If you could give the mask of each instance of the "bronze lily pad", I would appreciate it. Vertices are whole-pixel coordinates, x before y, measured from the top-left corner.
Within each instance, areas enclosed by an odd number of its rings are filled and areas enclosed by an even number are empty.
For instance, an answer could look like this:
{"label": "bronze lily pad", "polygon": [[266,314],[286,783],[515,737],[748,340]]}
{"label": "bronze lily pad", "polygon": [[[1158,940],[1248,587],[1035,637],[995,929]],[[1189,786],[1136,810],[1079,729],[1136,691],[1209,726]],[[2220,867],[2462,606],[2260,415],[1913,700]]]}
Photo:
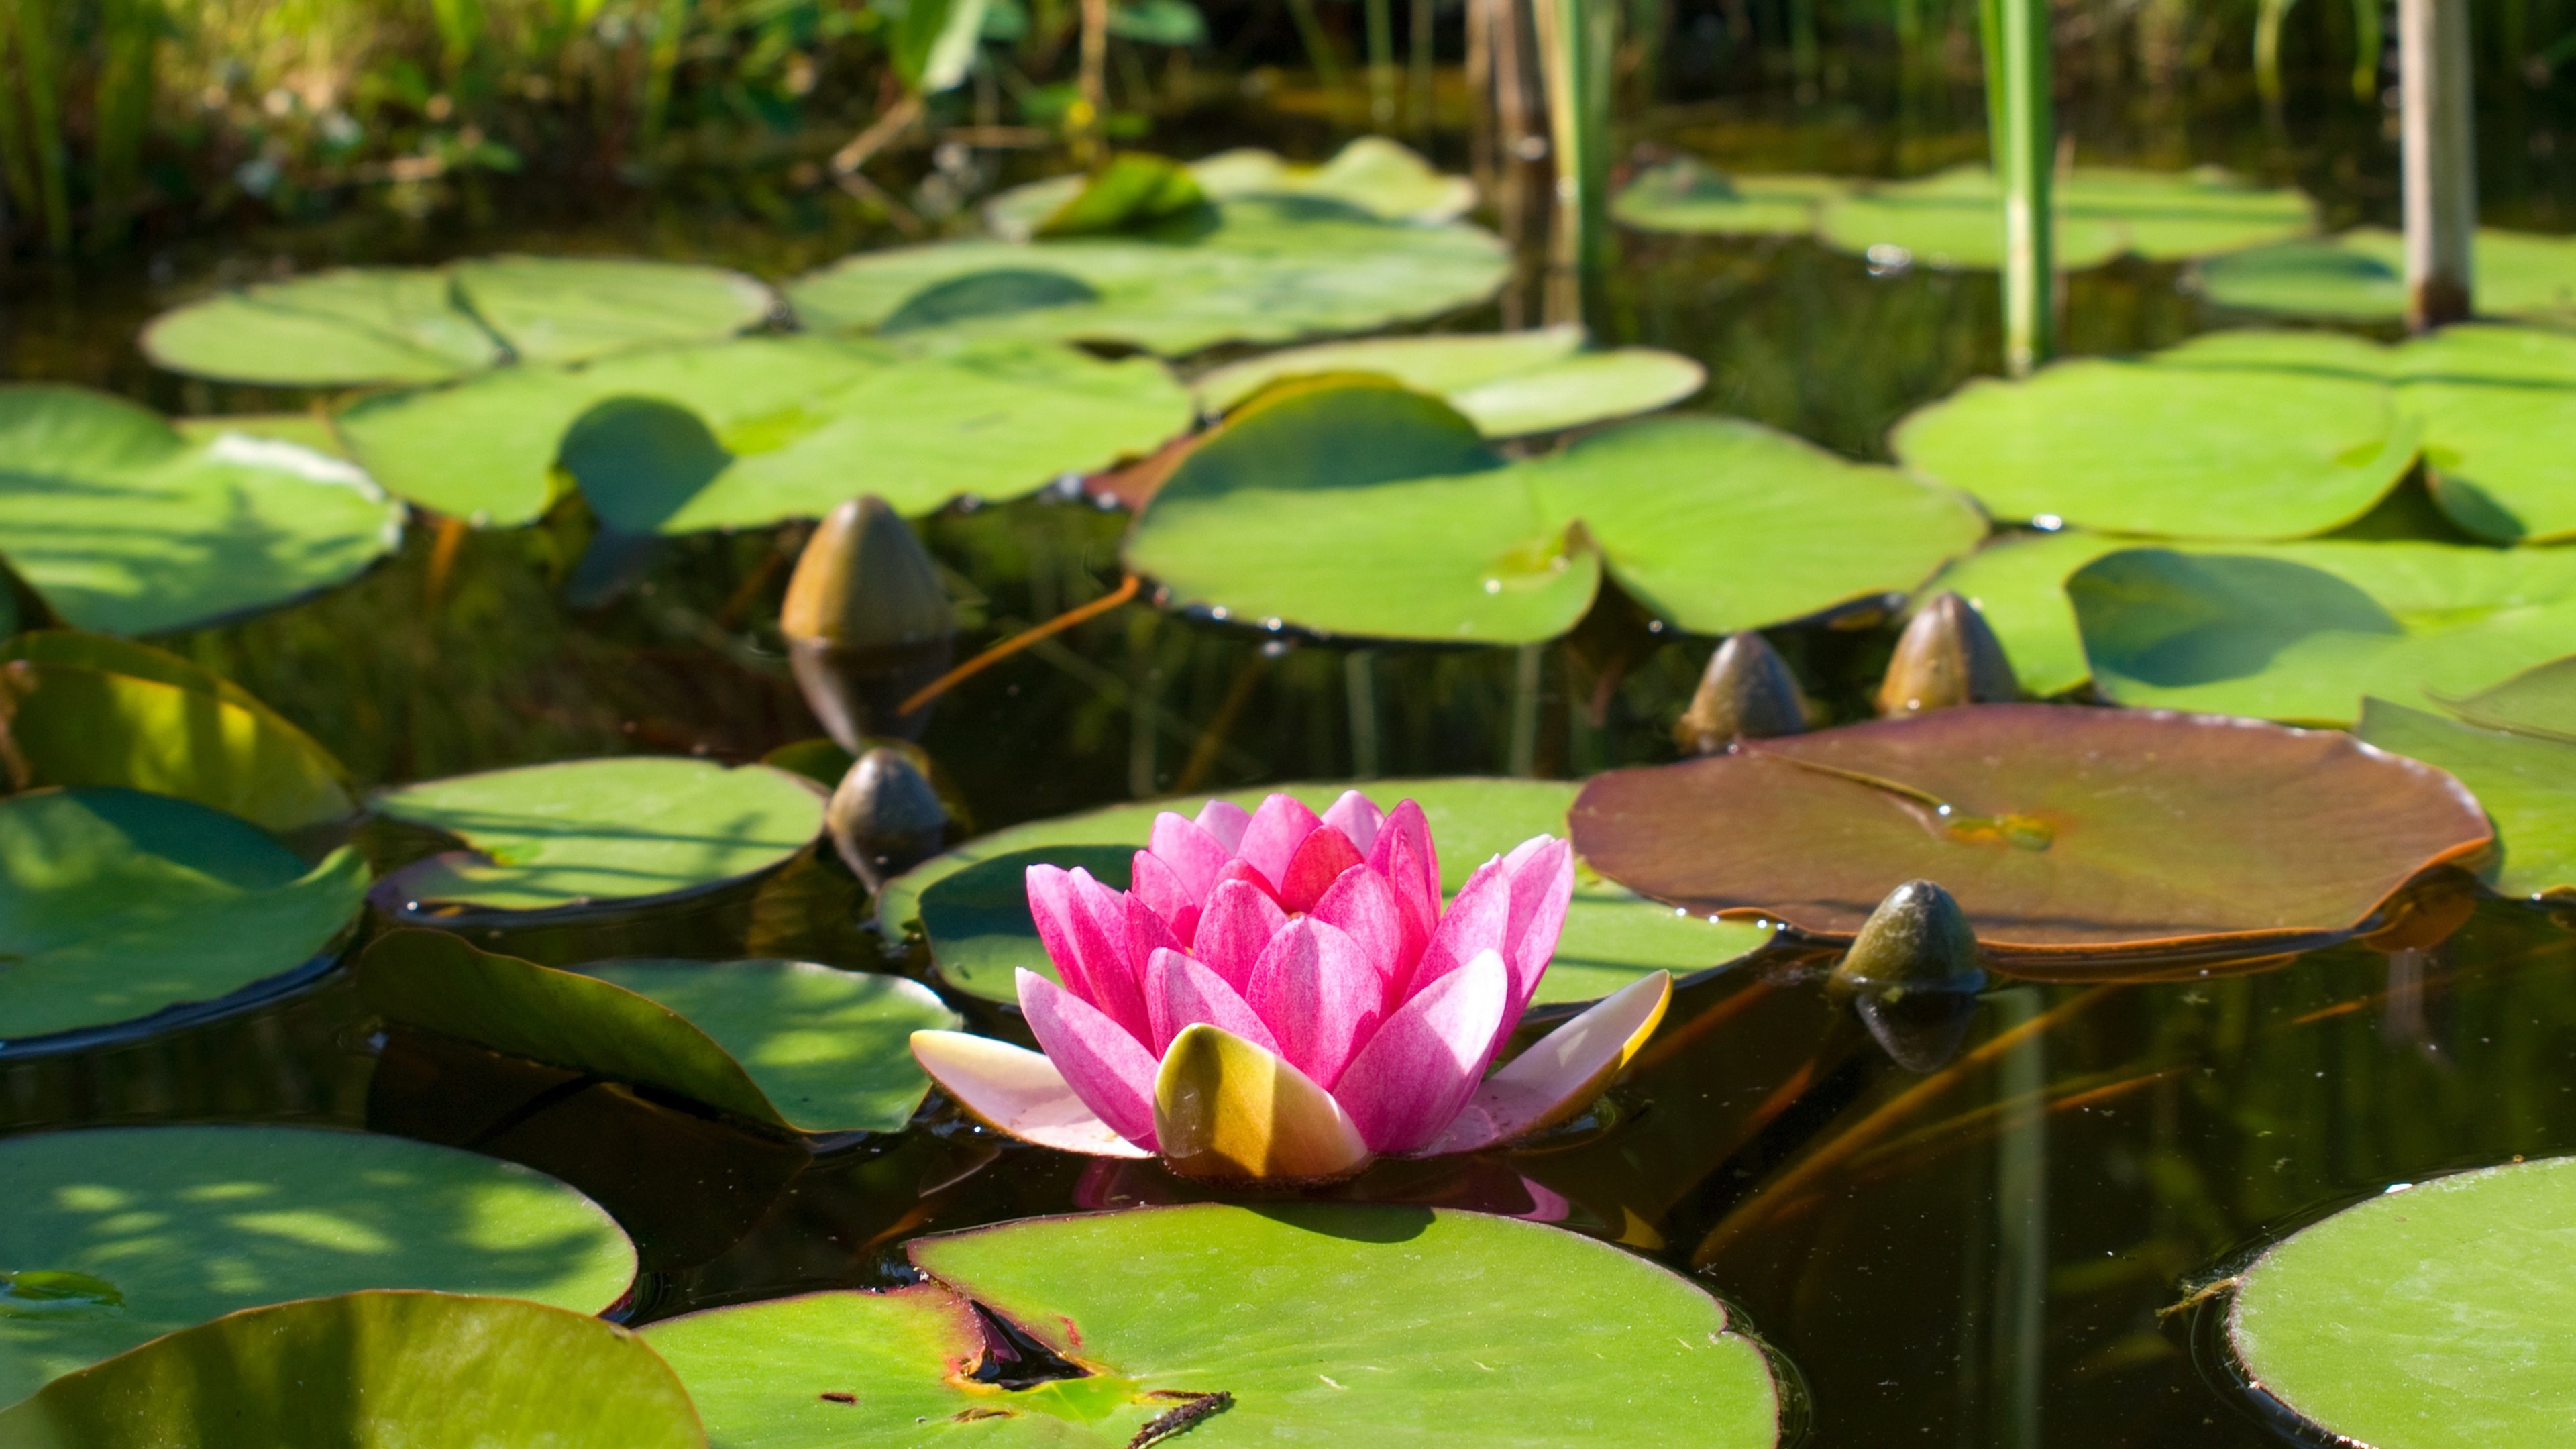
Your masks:
{"label": "bronze lily pad", "polygon": [[1767,917],[1819,938],[1849,939],[1891,888],[1909,879],[1933,879],[1953,893],[1996,966],[2022,976],[2094,975],[2107,966],[2186,970],[2313,948],[2370,929],[2393,897],[2429,868],[2482,855],[2493,834],[2474,797],[2450,776],[2333,733],[2203,715],[1991,704],[1742,744],[1734,754],[1603,774],[1587,784],[1570,814],[1575,849],[1608,878],[1697,914]]}

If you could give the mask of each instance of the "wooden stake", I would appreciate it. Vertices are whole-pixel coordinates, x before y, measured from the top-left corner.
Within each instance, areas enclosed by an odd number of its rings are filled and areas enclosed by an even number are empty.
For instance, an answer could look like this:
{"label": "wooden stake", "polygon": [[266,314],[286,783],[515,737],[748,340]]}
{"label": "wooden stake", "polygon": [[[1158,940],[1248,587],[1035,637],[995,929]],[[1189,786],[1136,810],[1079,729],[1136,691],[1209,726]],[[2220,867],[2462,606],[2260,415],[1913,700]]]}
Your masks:
{"label": "wooden stake", "polygon": [[2402,166],[2407,318],[2410,329],[2419,333],[2471,316],[2472,243],[2477,217],[2468,0],[2399,0]]}

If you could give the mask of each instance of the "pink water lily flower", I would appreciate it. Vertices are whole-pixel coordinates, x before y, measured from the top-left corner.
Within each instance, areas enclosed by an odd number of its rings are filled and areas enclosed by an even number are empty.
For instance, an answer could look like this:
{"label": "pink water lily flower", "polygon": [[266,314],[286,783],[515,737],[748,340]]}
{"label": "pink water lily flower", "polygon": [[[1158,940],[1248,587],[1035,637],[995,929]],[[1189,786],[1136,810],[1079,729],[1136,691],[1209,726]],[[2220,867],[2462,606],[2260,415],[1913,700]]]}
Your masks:
{"label": "pink water lily flower", "polygon": [[930,1075],[980,1121],[1028,1141],[1101,1156],[1160,1156],[1177,1171],[1212,1178],[1323,1179],[1351,1174],[1379,1155],[1469,1151],[1549,1127],[1588,1106],[1653,1030],[1670,998],[1669,975],[1657,971],[1596,1004],[1490,1075],[1486,1071],[1528,1007],[1557,947],[1575,885],[1571,845],[1543,834],[1483,863],[1445,904],[1435,849],[1423,810],[1409,799],[1387,814],[1353,790],[1319,816],[1291,795],[1271,794],[1255,812],[1212,800],[1192,819],[1164,812],[1134,860],[1131,890],[1110,889],[1083,871],[1031,866],[1027,893],[1043,946],[1062,984],[1023,968],[1017,995],[1043,1054],[958,1032],[915,1032],[913,1050]]}

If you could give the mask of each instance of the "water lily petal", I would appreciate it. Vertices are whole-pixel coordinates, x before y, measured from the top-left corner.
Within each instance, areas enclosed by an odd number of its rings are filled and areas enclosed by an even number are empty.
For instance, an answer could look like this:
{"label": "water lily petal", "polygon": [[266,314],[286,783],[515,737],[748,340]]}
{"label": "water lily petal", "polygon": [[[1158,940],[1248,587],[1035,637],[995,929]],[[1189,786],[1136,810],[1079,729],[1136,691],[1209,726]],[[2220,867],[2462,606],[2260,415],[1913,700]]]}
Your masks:
{"label": "water lily petal", "polygon": [[1275,901],[1277,894],[1275,883],[1247,861],[1238,857],[1228,861],[1218,874],[1216,886],[1220,888],[1227,883],[1238,881],[1251,886]]}
{"label": "water lily petal", "polygon": [[1490,1055],[1494,1029],[1501,1016],[1509,990],[1508,974],[1497,952],[1487,951],[1417,994],[1384,1022],[1337,1082],[1334,1093],[1374,1152],[1408,1152],[1440,1135],[1467,1102]]}
{"label": "water lily petal", "polygon": [[1656,1030],[1670,1002],[1670,973],[1658,971],[1637,980],[1566,1022],[1484,1080],[1459,1115],[1421,1153],[1435,1155],[1469,1151],[1543,1130],[1578,1114],[1604,1091]]}
{"label": "water lily petal", "polygon": [[1308,912],[1346,869],[1364,865],[1364,855],[1341,831],[1321,825],[1299,845],[1280,881],[1280,904],[1290,912]]}
{"label": "water lily petal", "polygon": [[1025,873],[1026,888],[1032,915],[1044,950],[1067,990],[1089,1002],[1097,997],[1076,938],[1076,922],[1083,914],[1075,901],[1071,873],[1050,865],[1031,865]]}
{"label": "water lily petal", "polygon": [[1233,987],[1206,965],[1177,950],[1155,951],[1149,967],[1149,1003],[1158,1051],[1168,1050],[1171,1041],[1190,1025],[1206,1022],[1275,1052],[1279,1049],[1276,1040],[1255,1011]]}
{"label": "water lily petal", "polygon": [[1119,1135],[1147,1147],[1154,1143],[1152,1097],[1156,1059],[1133,1034],[1084,1000],[1035,973],[1022,969],[1015,974],[1019,1003],[1039,1043],[1074,1093]]}
{"label": "water lily petal", "polygon": [[1323,823],[1312,810],[1292,797],[1282,794],[1270,794],[1253,814],[1236,854],[1276,887],[1284,883],[1288,867],[1299,845]]}
{"label": "water lily petal", "polygon": [[1329,1090],[1382,1018],[1385,999],[1382,977],[1354,939],[1337,928],[1308,916],[1293,919],[1275,934],[1254,969],[1245,999],[1268,1026],[1282,1054],[1317,1084]]}
{"label": "water lily petal", "polygon": [[1177,942],[1186,949],[1194,937],[1204,893],[1190,891],[1176,872],[1159,857],[1148,851],[1137,851],[1134,857],[1131,879],[1131,893],[1161,918]]}
{"label": "water lily petal", "polygon": [[1364,856],[1371,850],[1383,817],[1375,804],[1359,791],[1354,789],[1345,791],[1323,814],[1323,823],[1343,833]]}
{"label": "water lily petal", "polygon": [[1155,1079],[1154,1120],[1166,1165],[1185,1175],[1228,1180],[1311,1180],[1344,1177],[1365,1166],[1371,1154],[1357,1127],[1332,1096],[1278,1055],[1210,1024],[1185,1028],[1165,1054]]}
{"label": "water lily petal", "polygon": [[1481,865],[1457,894],[1430,937],[1414,974],[1397,988],[1406,995],[1418,994],[1485,951],[1502,951],[1512,900],[1510,879],[1503,871],[1499,858]]}
{"label": "water lily petal", "polygon": [[1371,868],[1386,876],[1408,918],[1409,929],[1427,941],[1441,914],[1440,877],[1436,853],[1424,814],[1418,804],[1408,798],[1385,816],[1367,860]]}
{"label": "water lily petal", "polygon": [[1091,990],[1086,999],[1143,1042],[1151,1032],[1142,992],[1145,957],[1130,955],[1130,897],[1100,883],[1081,867],[1070,870],[1069,894],[1074,908],[1069,917],[1072,939]]}
{"label": "water lily petal", "polygon": [[1575,881],[1575,870],[1571,842],[1553,836],[1540,836],[1524,843],[1504,858],[1502,869],[1510,883],[1510,910],[1501,948],[1512,977],[1513,989],[1502,1030],[1508,1036],[1534,994],[1561,937]]}
{"label": "water lily petal", "polygon": [[1246,881],[1230,880],[1220,884],[1206,901],[1190,952],[1239,992],[1249,989],[1255,967],[1273,937],[1286,922],[1287,916],[1265,891]]}
{"label": "water lily petal", "polygon": [[1107,1157],[1145,1158],[1153,1153],[1118,1134],[1075,1094],[1058,1068],[1045,1055],[993,1039],[955,1031],[924,1030],[911,1033],[911,1048],[926,1073],[966,1111],[987,1126],[1017,1138],[1057,1150]]}
{"label": "water lily petal", "polygon": [[1203,806],[1195,819],[1196,824],[1219,842],[1231,854],[1237,852],[1253,817],[1240,806],[1223,800],[1210,800]]}
{"label": "water lily petal", "polygon": [[1409,974],[1424,942],[1407,938],[1407,920],[1385,878],[1362,863],[1345,870],[1310,911],[1313,918],[1331,925],[1350,935],[1378,971],[1386,1001],[1395,1002],[1395,985]]}
{"label": "water lily petal", "polygon": [[[1138,965],[1136,978],[1141,1002],[1145,1005],[1150,1030],[1155,992],[1150,969],[1155,954],[1160,951],[1182,952],[1186,949],[1161,916],[1135,894],[1131,893],[1120,899],[1126,914],[1125,945],[1128,959]],[[1164,1040],[1159,1032],[1147,1037],[1147,1044],[1158,1052]]]}
{"label": "water lily petal", "polygon": [[1233,850],[1211,833],[1174,812],[1163,812],[1155,818],[1149,839],[1149,850],[1177,876],[1192,897],[1202,897],[1214,885],[1218,871],[1234,856]]}

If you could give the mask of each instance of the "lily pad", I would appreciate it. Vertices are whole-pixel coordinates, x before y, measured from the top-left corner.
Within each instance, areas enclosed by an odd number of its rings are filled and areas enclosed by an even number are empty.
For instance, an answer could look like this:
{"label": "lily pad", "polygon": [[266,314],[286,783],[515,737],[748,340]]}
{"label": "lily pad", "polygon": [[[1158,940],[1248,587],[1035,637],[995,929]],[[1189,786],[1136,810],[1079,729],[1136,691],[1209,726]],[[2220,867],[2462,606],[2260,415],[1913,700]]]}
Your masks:
{"label": "lily pad", "polygon": [[369,1009],[392,1020],[596,1076],[655,1087],[782,1130],[811,1133],[901,1131],[930,1086],[906,1045],[914,1029],[955,1029],[960,1021],[925,986],[900,978],[788,960],[724,961],[616,960],[562,970],[482,951],[445,932],[401,931],[373,942],[357,965],[357,982]]}
{"label": "lily pad", "polygon": [[770,289],[746,275],[717,268],[637,259],[569,258],[512,255],[463,261],[450,268],[459,296],[472,313],[506,341],[517,361],[568,364],[630,350],[727,337],[759,323],[779,305]]}
{"label": "lily pad", "polygon": [[272,438],[227,430],[193,443],[155,412],[107,395],[59,385],[0,386],[0,553],[67,623],[122,634],[162,633],[266,609],[347,581],[399,545],[403,513],[364,473],[345,461]]}
{"label": "lily pad", "polygon": [[811,843],[821,831],[824,797],[809,781],[765,766],[726,767],[696,759],[635,756],[505,769],[381,791],[371,803],[380,814],[459,837],[471,850],[431,856],[389,876],[386,886],[408,902],[498,910],[537,910],[647,898],[715,886],[771,869]]}
{"label": "lily pad", "polygon": [[1130,567],[1159,581],[1175,604],[1247,620],[1278,619],[1322,634],[1519,644],[1567,632],[1589,611],[1604,570],[1648,610],[1694,633],[1715,634],[1795,620],[1914,587],[1984,534],[1984,521],[1965,500],[1743,420],[1693,415],[1633,422],[1596,432],[1545,458],[1510,463],[1486,445],[1474,424],[1441,401],[1370,379],[1331,378],[1275,389],[1188,453],[1139,518],[1124,550]]}
{"label": "lily pad", "polygon": [[[2395,321],[2404,314],[2403,239],[2399,232],[2365,226],[2326,239],[2285,243],[2214,259],[2199,267],[2195,285],[2209,300],[2224,306],[2274,313],[2358,321]],[[2536,320],[2576,317],[2576,238],[2481,228],[2474,239],[2473,293],[2475,310],[2481,315]]]}
{"label": "lily pad", "polygon": [[2073,529],[2055,532],[2004,535],[1949,565],[1919,592],[1923,598],[1954,591],[1974,605],[2001,642],[2025,693],[2041,697],[2056,695],[2084,683],[2091,673],[2072,607],[2062,587],[2069,576],[2093,560],[2140,544],[2140,540]]}
{"label": "lily pad", "polygon": [[2576,743],[2481,728],[2377,699],[2365,699],[2357,733],[2369,744],[2441,768],[2470,788],[2493,822],[2498,836],[2498,856],[2481,875],[2502,894],[2536,899],[2576,897]]}
{"label": "lily pad", "polygon": [[2231,1348],[2261,1392],[2328,1433],[2381,1449],[2463,1449],[2556,1442],[2576,1413],[2576,1368],[2565,1352],[2566,1326],[2576,1319],[2576,1277],[2566,1245],[2576,1237],[2576,1159],[2553,1158],[2487,1168],[2390,1190],[2295,1233],[2266,1252],[2243,1274],[2226,1322]]}
{"label": "lily pad", "polygon": [[278,1449],[471,1449],[493,1444],[542,1445],[552,1449],[704,1449],[705,1434],[677,1376],[631,1332],[587,1315],[517,1299],[379,1290],[244,1310],[159,1339],[58,1380],[0,1415],[0,1442],[27,1449],[150,1449],[199,1441],[207,1425],[221,1424],[229,1441]]}
{"label": "lily pad", "polygon": [[1518,333],[1446,335],[1367,340],[1284,350],[1223,367],[1200,378],[1193,387],[1202,411],[1222,414],[1283,378],[1359,373],[1385,377],[1405,387],[1437,396],[1474,422],[1487,438],[1506,438],[1554,431],[1657,409],[1691,396],[1706,382],[1701,365],[1678,354],[1647,348],[1583,351],[1584,333],[1579,326],[1559,326]]}
{"label": "lily pad", "polygon": [[[1142,358],[1108,363],[1056,346],[997,346],[922,358],[876,343],[782,336],[632,354],[577,369],[514,368],[443,389],[363,400],[341,417],[345,435],[389,487],[423,506],[497,527],[531,522],[553,502],[558,462],[573,475],[604,519],[630,534],[769,525],[787,518],[820,516],[858,492],[876,493],[905,513],[929,512],[961,493],[1008,498],[1151,448],[1189,426],[1189,399],[1157,364]],[[589,419],[575,448],[568,439],[578,421],[614,399],[628,402]]]}
{"label": "lily pad", "polygon": [[827,332],[872,331],[935,340],[1082,341],[1179,356],[1225,341],[1283,342],[1309,336],[1367,331],[1395,322],[1436,316],[1490,297],[1510,273],[1510,255],[1497,237],[1461,222],[1426,225],[1389,222],[1340,202],[1314,197],[1252,196],[1217,204],[1212,218],[1148,235],[1029,242],[966,240],[860,253],[787,285],[791,304],[810,327]]}
{"label": "lily pad", "polygon": [[85,1293],[32,1302],[0,1293],[0,1402],[14,1402],[54,1378],[168,1333],[246,1307],[372,1288],[417,1288],[510,1296],[590,1314],[608,1307],[625,1294],[635,1271],[635,1250],[605,1211],[561,1182],[499,1160],[398,1138],[310,1128],[224,1125],[58,1131],[0,1139],[0,1180],[9,1183],[11,1211],[0,1219],[0,1258],[18,1275],[37,1273],[87,1280]]}
{"label": "lily pad", "polygon": [[2491,843],[2486,819],[2470,795],[2444,773],[2364,747],[2347,735],[2188,715],[2035,705],[1982,705],[1740,744],[1735,754],[1604,774],[1589,782],[1571,812],[1574,844],[1606,876],[1695,913],[1764,916],[1824,938],[1849,938],[1896,885],[1925,878],[1950,890],[1996,963],[2020,975],[2081,974],[2107,964],[2204,963],[2304,949],[2364,930],[2389,897],[2428,868],[2475,857]]}
{"label": "lily pad", "polygon": [[[1017,826],[977,838],[889,882],[877,901],[880,930],[898,931],[918,920],[945,981],[973,995],[1002,1002],[1016,1001],[1013,972],[1023,967],[1054,979],[1027,904],[1025,873],[1028,864],[1082,865],[1114,888],[1127,888],[1133,853],[1147,843],[1156,814],[1175,809],[1192,816],[1202,801],[1193,799],[1125,805]],[[1658,969],[1685,976],[1738,958],[1766,942],[1768,929],[1747,921],[1710,921],[1652,903],[1580,866],[1558,951],[1534,998],[1540,1004],[1589,1001]],[[1252,809],[1269,793],[1286,793],[1320,811],[1348,789],[1361,789],[1386,807],[1410,798],[1422,807],[1440,856],[1443,892],[1457,892],[1480,864],[1537,834],[1566,834],[1567,809],[1579,788],[1573,782],[1472,778],[1443,778],[1278,785],[1217,796]]]}
{"label": "lily pad", "polygon": [[2556,542],[2576,537],[2576,464],[2556,441],[2576,426],[2576,336],[2532,328],[2459,325],[2413,341],[2398,353],[2401,404],[2424,419],[2427,474],[2436,501],[2452,520],[2479,537],[2503,543]]}
{"label": "lily pad", "polygon": [[218,1001],[312,960],[358,915],[367,887],[367,867],[358,852],[344,848],[312,867],[249,823],[187,801],[121,789],[47,789],[0,799],[0,1040],[13,1042],[133,1021],[175,1008]]}
{"label": "lily pad", "polygon": [[[693,1314],[651,1325],[644,1337],[682,1376],[718,1443],[928,1445],[980,1420],[994,1433],[1089,1449],[1158,1442],[1152,1423],[1209,1446],[1274,1442],[1507,1446],[1746,1449],[1778,1443],[1781,1393],[1760,1349],[1732,1329],[1725,1308],[1683,1279],[1610,1246],[1536,1224],[1453,1211],[1281,1203],[1261,1209],[1199,1205],[1022,1222],[909,1244],[908,1253],[932,1281],[887,1293],[830,1292]],[[999,1341],[977,1309],[1012,1323],[1065,1365],[1039,1382],[987,1383],[969,1375]]]}
{"label": "lily pad", "polygon": [[0,645],[11,706],[6,726],[36,785],[119,786],[188,799],[281,832],[341,819],[358,809],[345,770],[322,746],[238,686],[171,653],[109,636],[46,629],[19,635]]}
{"label": "lily pad", "polygon": [[1853,183],[1842,178],[1796,173],[1760,174],[1721,173],[1695,160],[1683,158],[1644,170],[1611,200],[1614,220],[1640,230],[1688,234],[1747,235],[1803,235],[1815,230],[1823,203],[1848,195]]}
{"label": "lily pad", "polygon": [[[2265,189],[2213,167],[2172,174],[2110,168],[2077,168],[2053,188],[2058,267],[2074,270],[2098,266],[2128,252],[2153,260],[2176,260],[2228,252],[2302,235],[2315,227],[2314,203],[2295,189]],[[2002,260],[2001,196],[1989,168],[1971,163],[1910,181],[1863,186],[1825,202],[1818,227],[1827,243],[1858,255],[1879,247],[1899,247],[1917,263],[1942,268],[1997,268]]]}
{"label": "lily pad", "polygon": [[[1431,225],[1456,220],[1474,208],[1476,190],[1468,178],[1440,173],[1417,152],[1386,137],[1368,136],[1355,139],[1322,166],[1301,166],[1260,148],[1236,148],[1185,165],[1163,162],[1185,176],[1199,196],[1213,202],[1261,196],[1319,198],[1342,204],[1385,221]],[[1076,172],[1011,188],[985,202],[983,220],[994,235],[1009,241],[1027,241],[1093,182],[1092,176]]]}
{"label": "lily pad", "polygon": [[2364,515],[2411,467],[2421,434],[2386,384],[2387,353],[2367,342],[2324,334],[2224,334],[2138,360],[2081,359],[2054,364],[2025,382],[1982,379],[1902,420],[1890,440],[1901,461],[1921,475],[1969,492],[2000,518],[2076,523],[2107,531],[2175,537],[2277,539],[2319,534]]}
{"label": "lily pad", "polygon": [[2480,727],[2576,744],[2576,656],[2536,666],[2466,698],[2439,700],[2443,708],[2467,722]]}
{"label": "lily pad", "polygon": [[2365,694],[2407,703],[2470,694],[2562,653],[2576,633],[2576,549],[2491,549],[2416,542],[2345,542],[2338,539],[2226,552],[2136,548],[2109,555],[2079,569],[2065,582],[2098,689],[2121,704],[2190,709],[2304,723],[2351,724]]}

